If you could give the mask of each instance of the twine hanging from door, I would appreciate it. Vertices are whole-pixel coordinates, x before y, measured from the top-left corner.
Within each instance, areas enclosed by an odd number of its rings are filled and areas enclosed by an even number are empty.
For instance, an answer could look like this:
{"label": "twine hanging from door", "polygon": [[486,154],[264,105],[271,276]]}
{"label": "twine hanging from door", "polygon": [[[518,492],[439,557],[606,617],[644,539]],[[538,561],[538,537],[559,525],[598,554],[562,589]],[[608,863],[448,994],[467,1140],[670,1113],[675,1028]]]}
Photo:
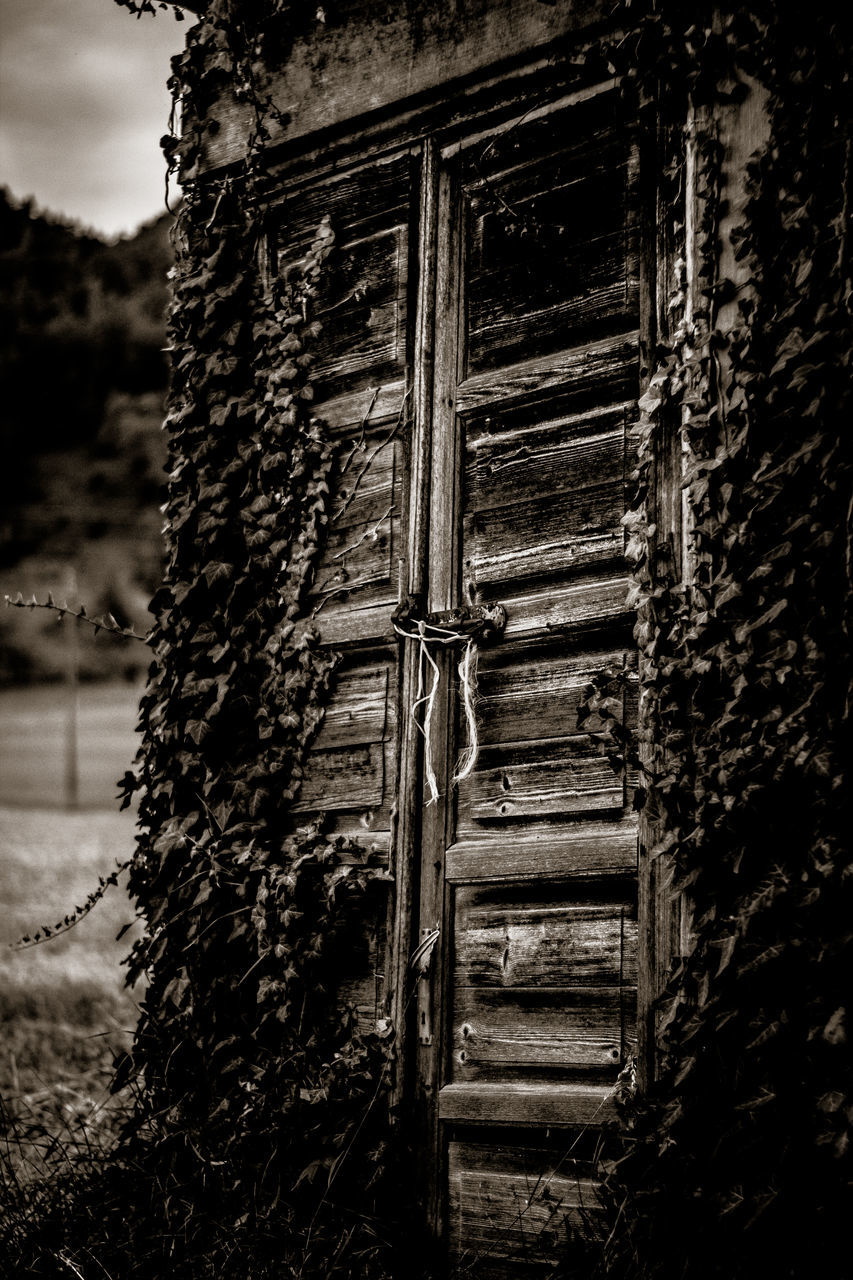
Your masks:
{"label": "twine hanging from door", "polygon": [[[416,698],[410,710],[425,741],[425,781],[431,796],[427,804],[434,804],[440,796],[432,757],[431,722],[440,683],[440,669],[429,651],[430,644],[450,645],[460,643],[465,644],[465,652],[457,667],[460,681],[460,690],[466,719],[468,742],[459,759],[456,770],[451,780],[451,786],[468,777],[475,767],[479,752],[478,726],[475,707],[478,654],[474,637],[452,629],[436,626],[420,619],[415,632],[405,631],[394,621],[394,630],[406,639],[417,639],[419,643],[418,685]],[[427,666],[432,670],[432,681],[429,691],[425,692],[425,670]],[[426,704],[422,722],[417,717],[417,709]]]}

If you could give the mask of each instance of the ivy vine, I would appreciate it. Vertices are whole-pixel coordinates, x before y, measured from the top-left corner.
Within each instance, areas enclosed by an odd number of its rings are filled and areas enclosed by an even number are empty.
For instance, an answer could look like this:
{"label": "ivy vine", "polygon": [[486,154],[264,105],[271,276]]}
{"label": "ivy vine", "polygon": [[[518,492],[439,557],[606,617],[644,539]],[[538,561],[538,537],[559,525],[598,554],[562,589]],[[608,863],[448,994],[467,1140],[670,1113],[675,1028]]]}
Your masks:
{"label": "ivy vine", "polygon": [[333,449],[311,412],[310,348],[318,330],[310,305],[335,235],[324,219],[295,277],[263,283],[241,183],[229,179],[185,197],[172,324],[173,376],[169,419],[173,467],[167,513],[172,552],[164,584],[153,601],[155,668],[141,708],[144,743],[138,778],[141,835],[129,880],[146,928],[131,957],[130,978],[145,974],[149,983],[132,1056],[148,1112],[161,1118],[148,1136],[148,1157],[182,1200],[210,1205],[212,1212],[187,1216],[182,1246],[188,1258],[202,1253],[212,1275],[227,1264],[234,1274],[282,1274],[345,1274],[388,1245],[379,1228],[374,1177],[384,1165],[383,1093],[390,1036],[360,1027],[335,996],[372,885],[388,877],[382,863],[353,843],[325,837],[322,820],[300,830],[287,815],[322,717],[337,659],[319,647],[307,600],[328,519]]}
{"label": "ivy vine", "polygon": [[[320,646],[308,599],[330,517],[330,483],[337,453],[312,411],[311,352],[320,328],[311,311],[335,232],[324,217],[303,259],[288,272],[266,271],[258,193],[265,179],[264,150],[277,117],[263,83],[263,62],[280,60],[303,21],[316,22],[316,7],[272,2],[247,7],[215,0],[188,34],[186,50],[174,60],[173,92],[186,108],[180,137],[163,139],[170,170],[180,170],[184,198],[176,220],[170,340],[172,379],[166,427],[170,443],[166,574],[152,603],[151,668],[140,714],[143,743],[135,771],[122,782],[123,807],[139,792],[139,833],[128,880],[144,929],[129,958],[129,979],[147,982],[133,1049],[117,1063],[115,1090],[131,1084],[136,1106],[100,1195],[106,1219],[97,1257],[102,1266],[121,1259],[122,1275],[251,1276],[385,1275],[394,1249],[394,1175],[387,1137],[391,1026],[365,1026],[339,993],[340,980],[364,945],[364,920],[376,915],[378,887],[390,878],[383,859],[353,842],[327,834],[323,817],[300,826],[290,811],[332,687],[338,657]],[[250,114],[251,138],[244,162],[225,176],[198,179],[210,105],[222,88],[235,86]],[[72,1223],[64,1255],[88,1268],[93,1240],[74,1241]]]}
{"label": "ivy vine", "polygon": [[[849,113],[850,23],[828,5],[803,11],[763,4],[691,7],[643,5],[628,59],[677,117],[742,92],[749,75],[769,90],[770,144],[752,163],[750,204],[737,237],[739,259],[751,266],[752,283],[738,292],[739,326],[725,337],[715,323],[717,303],[735,295],[729,283],[716,280],[718,143],[710,130],[698,142],[700,304],[689,325],[677,323],[682,296],[675,294],[673,334],[642,398],[638,501],[628,520],[635,571],[641,685],[651,757],[644,763],[648,806],[675,866],[675,888],[690,904],[691,944],[672,974],[663,1007],[664,1070],[655,1090],[627,1107],[625,1141],[606,1182],[615,1216],[603,1270],[608,1276],[841,1276],[853,1098],[848,1030],[851,912],[849,780],[851,457],[844,424],[850,418]],[[692,529],[689,572],[684,582],[646,513],[657,424],[667,411],[679,414],[689,454],[686,489]],[[724,391],[719,382],[720,352],[729,355],[734,383]]]}

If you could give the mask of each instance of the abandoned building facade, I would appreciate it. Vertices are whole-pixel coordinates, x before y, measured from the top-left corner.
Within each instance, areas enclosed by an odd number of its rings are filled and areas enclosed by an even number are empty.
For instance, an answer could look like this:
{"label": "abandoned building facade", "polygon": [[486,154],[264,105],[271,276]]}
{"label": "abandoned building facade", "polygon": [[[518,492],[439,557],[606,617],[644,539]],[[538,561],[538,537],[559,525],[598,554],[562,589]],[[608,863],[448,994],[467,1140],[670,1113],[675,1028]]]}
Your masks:
{"label": "abandoned building facade", "polygon": [[[195,841],[209,819],[238,864],[257,814],[279,812],[289,840],[320,829],[327,848],[361,852],[381,872],[363,902],[363,941],[342,960],[335,1000],[391,1043],[380,1103],[402,1143],[416,1221],[449,1274],[552,1274],[572,1238],[606,1234],[595,1157],[601,1135],[620,1123],[618,1100],[652,1089],[659,1071],[669,977],[687,962],[708,920],[691,895],[666,806],[668,759],[679,757],[676,730],[667,729],[666,636],[708,624],[707,594],[720,565],[702,537],[705,491],[715,482],[700,465],[736,434],[744,399],[736,347],[755,270],[740,248],[754,165],[771,137],[771,95],[759,69],[693,74],[710,47],[726,47],[727,25],[716,9],[695,47],[684,39],[680,95],[666,85],[654,21],[637,42],[630,5],[473,0],[465,5],[362,3],[296,7],[276,62],[262,29],[242,60],[217,45],[219,4],[198,15],[198,96],[183,98],[185,245],[212,239],[234,201],[252,225],[254,284],[297,336],[279,353],[298,396],[310,349],[311,400],[278,399],[282,379],[267,381],[270,404],[327,460],[319,469],[323,516],[271,558],[286,561],[291,585],[306,545],[313,556],[275,646],[304,640],[322,680],[321,711],[312,713],[298,766],[275,796],[276,777],[257,780],[244,826],[223,802],[225,745],[214,734],[220,699],[192,734],[196,776],[219,779],[200,805],[175,779],[167,822],[161,797],[145,817],[154,836],[182,822]],[[175,517],[168,610],[173,638],[148,707],[149,730],[175,716],[182,620],[202,608],[194,584],[204,578],[213,614],[233,553],[203,559],[219,517],[196,530],[195,570]],[[197,440],[217,438],[219,475],[210,501],[227,504],[229,440],[241,438],[240,391],[210,394],[194,421]],[[277,453],[260,463],[270,492],[240,492],[274,527]],[[187,1009],[194,978],[152,990],[150,1026],[157,1000]],[[179,368],[172,405],[173,432],[190,411]],[[225,660],[222,638],[208,638],[208,688]],[[142,884],[149,906],[178,871]],[[207,500],[196,459],[195,519]],[[198,328],[197,363],[217,354]],[[649,66],[625,66],[625,48]],[[214,312],[217,277],[204,286]]]}

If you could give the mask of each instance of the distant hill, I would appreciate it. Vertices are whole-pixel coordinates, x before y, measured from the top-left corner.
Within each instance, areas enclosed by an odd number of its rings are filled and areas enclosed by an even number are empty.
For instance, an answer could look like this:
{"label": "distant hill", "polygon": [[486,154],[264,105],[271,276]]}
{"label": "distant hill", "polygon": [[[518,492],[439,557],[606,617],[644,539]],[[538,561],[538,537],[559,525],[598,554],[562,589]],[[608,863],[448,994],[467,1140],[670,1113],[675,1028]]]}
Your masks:
{"label": "distant hill", "polygon": [[[160,573],[160,516],[165,448],[161,427],[167,378],[166,345],[167,272],[172,263],[168,213],[144,225],[135,235],[110,243],[1,192],[0,197],[0,433],[4,461],[0,475],[0,591],[77,596],[90,611],[109,610],[144,631],[149,621],[146,606]],[[0,682],[52,678],[60,674],[65,660],[61,633],[49,615],[6,610],[0,616]],[[149,661],[142,646],[110,641],[102,636],[84,643],[83,671],[89,677],[137,674]]]}

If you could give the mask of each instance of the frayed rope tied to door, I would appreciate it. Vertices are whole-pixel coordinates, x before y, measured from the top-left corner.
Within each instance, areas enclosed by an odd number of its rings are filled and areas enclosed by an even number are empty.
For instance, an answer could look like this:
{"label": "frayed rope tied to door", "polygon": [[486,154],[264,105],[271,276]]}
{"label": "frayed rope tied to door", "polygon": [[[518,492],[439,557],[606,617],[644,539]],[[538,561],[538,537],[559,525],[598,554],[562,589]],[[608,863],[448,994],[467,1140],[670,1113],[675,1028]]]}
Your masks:
{"label": "frayed rope tied to door", "polygon": [[[476,712],[478,645],[503,631],[506,620],[505,610],[500,605],[459,608],[419,619],[414,616],[414,601],[410,599],[395,612],[393,620],[395,632],[403,638],[416,640],[419,645],[418,690],[410,711],[425,741],[425,778],[430,797],[427,803],[432,805],[440,796],[432,757],[431,730],[432,718],[440,683],[440,669],[430,652],[430,645],[449,646],[464,643],[464,653],[457,666],[461,699],[465,714],[468,740],[450,783],[455,785],[469,776],[475,768],[479,752],[479,738]],[[426,668],[432,669],[431,687],[426,691]],[[422,722],[417,717],[418,708],[425,706]]]}

